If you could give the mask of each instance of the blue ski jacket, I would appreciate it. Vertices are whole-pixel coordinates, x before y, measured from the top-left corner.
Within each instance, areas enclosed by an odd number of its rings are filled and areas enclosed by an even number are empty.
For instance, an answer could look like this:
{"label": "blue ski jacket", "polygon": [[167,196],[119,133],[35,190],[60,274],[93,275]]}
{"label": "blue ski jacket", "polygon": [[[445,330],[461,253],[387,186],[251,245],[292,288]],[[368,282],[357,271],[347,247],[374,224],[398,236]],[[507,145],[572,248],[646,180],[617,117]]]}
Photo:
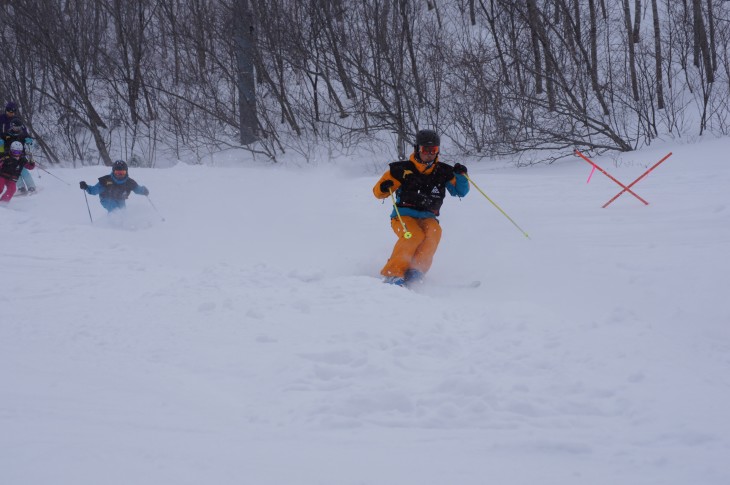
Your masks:
{"label": "blue ski jacket", "polygon": [[86,191],[92,195],[99,195],[101,205],[109,212],[126,207],[126,200],[131,192],[141,195],[148,195],[149,191],[145,186],[141,186],[127,175],[122,179],[117,179],[113,173],[108,175],[101,177],[96,185],[87,187]]}

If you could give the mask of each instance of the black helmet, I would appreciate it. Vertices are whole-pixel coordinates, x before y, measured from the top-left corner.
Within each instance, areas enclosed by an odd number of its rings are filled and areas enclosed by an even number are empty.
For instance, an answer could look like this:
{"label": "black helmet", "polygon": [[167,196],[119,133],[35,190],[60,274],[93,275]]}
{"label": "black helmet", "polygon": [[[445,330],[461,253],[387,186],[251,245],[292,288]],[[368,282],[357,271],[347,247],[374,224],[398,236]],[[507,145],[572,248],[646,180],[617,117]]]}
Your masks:
{"label": "black helmet", "polygon": [[438,134],[433,130],[428,129],[424,129],[419,131],[416,135],[416,145],[421,146],[440,146],[440,138]]}
{"label": "black helmet", "polygon": [[5,109],[7,111],[17,112],[18,106],[16,102],[12,101],[11,101],[7,103]]}
{"label": "black helmet", "polygon": [[112,167],[112,171],[128,171],[128,167],[126,162],[122,160],[117,160],[113,163]]}
{"label": "black helmet", "polygon": [[19,133],[21,132],[23,128],[23,124],[21,120],[18,117],[14,118],[10,121],[10,131],[14,133]]}

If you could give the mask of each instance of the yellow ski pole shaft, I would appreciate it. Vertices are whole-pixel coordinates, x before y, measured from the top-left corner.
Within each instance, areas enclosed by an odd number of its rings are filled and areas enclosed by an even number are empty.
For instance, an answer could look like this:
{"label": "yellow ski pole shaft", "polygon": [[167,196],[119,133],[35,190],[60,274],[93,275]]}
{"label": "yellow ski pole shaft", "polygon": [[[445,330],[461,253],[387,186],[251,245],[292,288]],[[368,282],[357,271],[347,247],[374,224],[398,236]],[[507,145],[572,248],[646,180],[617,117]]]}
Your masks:
{"label": "yellow ski pole shaft", "polygon": [[523,235],[529,239],[529,235],[510,217],[506,213],[506,212],[487,196],[485,192],[481,190],[467,174],[463,174],[467,179],[486,199],[506,217]]}
{"label": "yellow ski pole shaft", "polygon": [[412,233],[408,231],[406,226],[400,215],[392,189],[389,189],[390,194],[395,211],[398,219],[404,231],[403,237],[406,239],[410,239],[412,237]]}

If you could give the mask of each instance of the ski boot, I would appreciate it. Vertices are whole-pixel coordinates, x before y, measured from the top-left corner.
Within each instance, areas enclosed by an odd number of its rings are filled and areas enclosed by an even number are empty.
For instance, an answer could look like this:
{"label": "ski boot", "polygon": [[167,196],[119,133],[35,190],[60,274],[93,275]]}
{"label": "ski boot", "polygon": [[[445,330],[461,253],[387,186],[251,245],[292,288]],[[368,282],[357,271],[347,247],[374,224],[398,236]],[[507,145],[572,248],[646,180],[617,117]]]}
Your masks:
{"label": "ski boot", "polygon": [[398,286],[405,287],[406,286],[406,282],[405,278],[396,276],[387,276],[389,277],[385,277],[383,281],[384,283]]}
{"label": "ski boot", "polygon": [[414,269],[410,269],[406,271],[404,278],[406,285],[411,286],[415,285],[419,285],[423,283],[424,276],[425,276],[423,272]]}

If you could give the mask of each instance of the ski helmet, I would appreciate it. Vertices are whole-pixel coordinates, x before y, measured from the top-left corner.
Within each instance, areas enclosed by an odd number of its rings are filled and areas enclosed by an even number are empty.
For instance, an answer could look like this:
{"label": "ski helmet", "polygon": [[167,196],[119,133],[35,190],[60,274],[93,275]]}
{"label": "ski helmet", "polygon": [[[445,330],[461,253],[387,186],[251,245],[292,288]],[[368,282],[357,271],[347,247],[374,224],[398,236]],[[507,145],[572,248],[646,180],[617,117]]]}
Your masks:
{"label": "ski helmet", "polygon": [[22,143],[18,141],[15,141],[11,143],[10,147],[10,151],[11,155],[15,156],[19,156],[22,155],[23,151],[23,147]]}
{"label": "ski helmet", "polygon": [[438,134],[433,130],[428,129],[424,129],[419,131],[416,135],[416,145],[421,146],[440,146],[440,138]]}
{"label": "ski helmet", "polygon": [[10,131],[13,133],[19,133],[22,131],[23,125],[21,120],[17,118],[13,118],[10,122]]}
{"label": "ski helmet", "polygon": [[122,160],[117,160],[113,163],[112,167],[112,171],[128,171],[128,167],[126,162]]}
{"label": "ski helmet", "polygon": [[11,101],[6,104],[5,111],[8,111],[17,112],[18,106],[16,102],[12,101]]}

